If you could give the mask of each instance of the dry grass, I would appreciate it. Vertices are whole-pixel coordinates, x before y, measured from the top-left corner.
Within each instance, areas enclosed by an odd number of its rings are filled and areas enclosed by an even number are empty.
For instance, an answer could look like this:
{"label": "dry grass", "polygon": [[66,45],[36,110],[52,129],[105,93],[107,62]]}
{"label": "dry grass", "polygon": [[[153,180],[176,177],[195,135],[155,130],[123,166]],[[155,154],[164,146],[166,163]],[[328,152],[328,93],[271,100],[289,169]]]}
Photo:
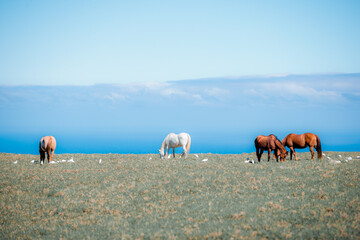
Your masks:
{"label": "dry grass", "polygon": [[[200,159],[190,155],[188,159],[171,159],[161,160],[154,154],[141,155],[97,154],[71,154],[55,155],[56,161],[73,157],[75,162],[41,165],[29,162],[40,157],[32,155],[0,154],[1,181],[0,188],[0,211],[1,239],[72,239],[76,238],[107,239],[121,238],[130,239],[138,238],[165,239],[204,238],[230,238],[261,239],[288,238],[295,239],[322,238],[326,239],[341,238],[359,239],[360,234],[359,175],[360,161],[356,158],[360,153],[343,153],[325,152],[332,159],[310,161],[310,153],[299,153],[300,161],[288,161],[281,163],[263,161],[255,164],[243,163],[247,157],[255,159],[255,154],[228,155],[200,154]],[[345,162],[345,157],[351,156],[353,160]],[[205,158],[209,158],[208,162],[201,162]],[[336,160],[343,161],[339,165]],[[102,163],[98,162],[101,157]]]}

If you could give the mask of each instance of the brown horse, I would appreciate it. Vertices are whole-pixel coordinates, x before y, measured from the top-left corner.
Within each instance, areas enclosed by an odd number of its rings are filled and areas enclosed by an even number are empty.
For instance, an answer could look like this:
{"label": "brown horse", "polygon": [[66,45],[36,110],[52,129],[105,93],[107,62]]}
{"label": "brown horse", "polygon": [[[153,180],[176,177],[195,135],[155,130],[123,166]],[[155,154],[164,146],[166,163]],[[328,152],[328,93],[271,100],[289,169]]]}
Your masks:
{"label": "brown horse", "polygon": [[42,137],[39,144],[40,160],[40,164],[44,164],[45,156],[47,152],[47,154],[48,162],[52,162],[54,153],[56,146],[56,141],[54,137],[52,136],[44,136],[46,137]]}
{"label": "brown horse", "polygon": [[278,161],[278,157],[280,154],[280,159],[283,163],[288,153],[285,148],[281,142],[275,135],[271,134],[269,136],[259,135],[255,140],[255,145],[258,162],[260,162],[263,151],[268,151],[268,162],[270,159],[271,151],[273,150],[277,163]]}
{"label": "brown horse", "polygon": [[307,133],[299,135],[292,133],[288,135],[282,140],[282,144],[287,147],[290,148],[290,160],[292,160],[292,154],[294,154],[296,161],[298,160],[295,152],[295,148],[303,149],[304,148],[309,147],[309,148],[311,152],[311,158],[313,161],[314,157],[314,152],[313,148],[315,147],[316,150],[318,154],[318,159],[322,159],[322,152],[321,143],[319,137],[315,134],[311,133]]}

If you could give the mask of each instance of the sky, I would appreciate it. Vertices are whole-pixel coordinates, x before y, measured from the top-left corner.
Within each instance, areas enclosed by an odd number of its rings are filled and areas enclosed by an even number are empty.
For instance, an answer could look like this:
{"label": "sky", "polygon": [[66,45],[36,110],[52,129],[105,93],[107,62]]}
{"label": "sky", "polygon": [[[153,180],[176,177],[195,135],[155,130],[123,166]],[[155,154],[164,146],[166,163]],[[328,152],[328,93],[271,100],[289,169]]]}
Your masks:
{"label": "sky", "polygon": [[185,1],[82,1],[6,0],[0,2],[0,84],[7,85],[87,85],[103,83],[160,82],[189,79],[276,74],[354,73],[360,72],[360,27],[360,1],[232,1]]}
{"label": "sky", "polygon": [[193,137],[191,152],[233,153],[254,152],[253,141],[257,135],[273,133],[282,139],[289,133],[313,132],[319,135],[326,151],[360,151],[360,127],[358,120],[360,116],[360,1],[148,1],[47,1],[43,0],[25,1],[0,1],[0,152],[25,153],[38,154],[38,140],[45,135],[54,135],[58,142],[57,153],[156,153],[166,135],[171,132],[188,132]]}

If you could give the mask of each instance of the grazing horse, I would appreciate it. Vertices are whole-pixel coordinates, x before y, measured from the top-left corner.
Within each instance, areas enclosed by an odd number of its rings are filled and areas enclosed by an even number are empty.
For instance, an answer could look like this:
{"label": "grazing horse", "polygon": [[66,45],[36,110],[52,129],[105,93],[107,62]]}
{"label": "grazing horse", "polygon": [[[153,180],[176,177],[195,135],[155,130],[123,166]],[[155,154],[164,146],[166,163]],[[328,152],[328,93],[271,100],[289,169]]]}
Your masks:
{"label": "grazing horse", "polygon": [[42,137],[39,144],[40,160],[40,164],[44,164],[45,156],[47,152],[48,163],[53,161],[53,157],[56,146],[56,141],[54,137],[52,136],[44,136],[46,137]]}
{"label": "grazing horse", "polygon": [[[164,140],[159,151],[160,153],[160,157],[161,159],[167,156],[171,147],[173,150],[173,156],[175,159],[175,148],[179,147],[183,147],[183,152],[181,156],[186,158],[190,150],[191,140],[191,138],[189,134],[185,133],[181,133],[177,135],[173,133],[171,133],[167,135],[167,136]],[[165,156],[165,151],[166,147],[167,149],[166,155]]]}
{"label": "grazing horse", "polygon": [[281,142],[275,135],[271,134],[268,136],[260,135],[255,139],[255,143],[256,153],[258,160],[258,162],[260,162],[263,151],[268,151],[268,162],[270,159],[271,151],[273,150],[277,163],[278,161],[278,156],[280,156],[280,159],[283,163],[288,153],[285,148]]}
{"label": "grazing horse", "polygon": [[315,134],[311,133],[307,133],[299,135],[291,133],[292,134],[287,135],[282,141],[283,145],[289,148],[290,150],[290,160],[292,160],[292,154],[294,154],[296,161],[298,160],[295,152],[295,148],[303,149],[304,148],[309,147],[309,148],[311,152],[311,160],[315,159],[314,158],[314,152],[313,148],[315,147],[316,150],[318,154],[318,159],[322,159],[322,152],[321,143],[319,137]]}

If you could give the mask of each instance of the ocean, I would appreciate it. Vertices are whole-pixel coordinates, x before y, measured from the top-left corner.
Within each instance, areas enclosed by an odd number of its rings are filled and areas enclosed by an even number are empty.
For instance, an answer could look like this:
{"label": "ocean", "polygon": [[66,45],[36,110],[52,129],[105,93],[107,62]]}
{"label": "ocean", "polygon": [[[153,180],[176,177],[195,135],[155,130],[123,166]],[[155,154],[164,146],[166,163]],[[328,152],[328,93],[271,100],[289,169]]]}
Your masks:
{"label": "ocean", "polygon": [[[126,135],[92,134],[59,134],[55,135],[57,142],[57,147],[55,153],[59,154],[66,153],[81,153],[88,154],[97,153],[142,154],[158,153],[162,142],[166,135],[155,134],[154,136],[149,135],[135,136]],[[255,137],[243,137],[245,138],[218,136],[216,142],[211,136],[197,136],[192,135],[191,153],[206,153],[231,154],[255,152],[254,141]],[[0,152],[24,154],[38,154],[39,139],[43,136],[39,134],[19,134],[0,134]],[[355,141],[353,142],[348,142],[341,139],[339,143],[335,142],[330,138],[331,142],[327,142],[326,138],[322,138],[322,147],[323,151],[360,151],[360,143]],[[183,149],[177,148],[175,153],[181,153]],[[309,149],[298,150],[300,152],[309,151]]]}

